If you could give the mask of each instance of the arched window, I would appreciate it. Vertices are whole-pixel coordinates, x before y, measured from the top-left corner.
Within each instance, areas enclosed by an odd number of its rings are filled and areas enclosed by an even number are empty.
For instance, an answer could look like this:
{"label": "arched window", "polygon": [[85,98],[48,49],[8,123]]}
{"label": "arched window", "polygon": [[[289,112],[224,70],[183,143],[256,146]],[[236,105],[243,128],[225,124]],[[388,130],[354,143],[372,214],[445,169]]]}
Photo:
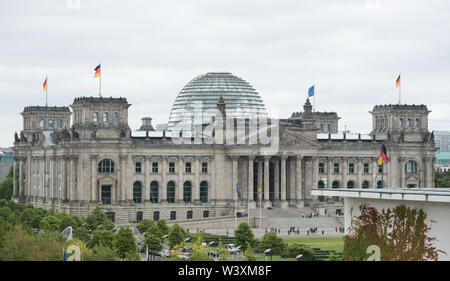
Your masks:
{"label": "arched window", "polygon": [[206,181],[202,181],[200,184],[200,201],[203,202],[208,202],[208,183]]}
{"label": "arched window", "polygon": [[62,128],[62,120],[57,120],[57,128],[60,128],[58,129]]}
{"label": "arched window", "polygon": [[407,127],[409,127],[410,129],[411,125],[411,120],[409,117],[407,120]]}
{"label": "arched window", "polygon": [[185,203],[191,202],[192,192],[192,187],[191,182],[187,181],[186,181],[183,186],[183,199]]}
{"label": "arched window", "polygon": [[53,128],[53,121],[54,120],[50,119],[48,121],[48,126],[49,128]]}
{"label": "arched window", "polygon": [[416,118],[415,123],[415,127],[418,128],[420,127],[420,123],[418,118]]}
{"label": "arched window", "polygon": [[150,183],[150,199],[151,203],[158,203],[159,195],[159,189],[158,182],[154,181]]}
{"label": "arched window", "polygon": [[114,162],[110,159],[104,159],[100,161],[98,165],[98,172],[101,173],[114,173],[115,169]]}
{"label": "arched window", "polygon": [[332,188],[339,188],[340,186],[338,181],[333,181],[332,186]]}
{"label": "arched window", "polygon": [[348,181],[347,186],[347,188],[354,188],[354,182],[352,181]]}
{"label": "arched window", "polygon": [[383,182],[382,181],[378,181],[377,184],[377,188],[383,188]]}
{"label": "arched window", "polygon": [[169,181],[167,185],[167,202],[170,203],[174,203],[175,201],[175,183],[173,181]]}
{"label": "arched window", "polygon": [[103,122],[106,123],[108,122],[108,114],[109,113],[105,112],[103,114]]}
{"label": "arched window", "polygon": [[400,118],[399,123],[399,127],[402,128],[403,128],[403,118]]}
{"label": "arched window", "polygon": [[40,128],[44,128],[45,123],[44,120],[40,120],[39,124]]}
{"label": "arched window", "polygon": [[95,112],[93,114],[93,122],[98,122],[98,114],[99,113]]}
{"label": "arched window", "polygon": [[142,201],[142,186],[141,182],[137,181],[133,183],[133,201],[136,203],[141,203]]}
{"label": "arched window", "polygon": [[411,174],[416,174],[417,172],[417,163],[413,161],[408,161],[405,166],[405,169],[406,173]]}
{"label": "arched window", "polygon": [[113,121],[114,123],[118,123],[119,117],[118,118],[118,114],[119,113],[115,112],[113,114]]}
{"label": "arched window", "polygon": [[325,185],[323,181],[319,181],[318,184],[318,188],[321,189],[325,188]]}
{"label": "arched window", "polygon": [[362,188],[369,188],[369,182],[367,181],[363,181],[362,184]]}
{"label": "arched window", "polygon": [[331,128],[330,124],[327,124],[327,132],[330,133],[331,132]]}

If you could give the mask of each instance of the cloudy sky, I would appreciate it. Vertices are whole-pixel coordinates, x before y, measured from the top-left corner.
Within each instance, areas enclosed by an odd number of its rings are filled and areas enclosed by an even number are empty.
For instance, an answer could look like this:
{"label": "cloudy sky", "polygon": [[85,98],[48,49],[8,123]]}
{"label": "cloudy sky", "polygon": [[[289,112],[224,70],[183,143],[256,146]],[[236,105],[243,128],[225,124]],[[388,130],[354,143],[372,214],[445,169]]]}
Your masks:
{"label": "cloudy sky", "polygon": [[428,104],[431,130],[450,129],[450,1],[342,0],[329,1],[273,0],[177,0],[154,1],[144,0],[113,1],[109,0],[42,0],[38,1],[2,0],[0,4],[0,86],[1,100],[0,147],[12,146],[14,132],[22,129],[21,113],[25,105],[45,105],[45,95],[41,87],[47,73],[48,80],[49,105],[69,105],[77,96],[94,96],[98,94],[98,79],[92,78],[94,67],[102,60],[102,92],[104,96],[126,97],[130,103],[129,122],[132,129],[138,129],[143,116],[153,117],[153,124],[166,123],[174,100],[183,86],[196,76],[211,71],[228,71],[248,81],[260,93],[268,110],[279,110],[282,117],[288,117],[294,111],[302,110],[309,86],[316,84],[316,110],[337,112],[341,116],[340,129],[347,128],[354,132],[369,133],[371,129],[371,117],[368,111],[376,104],[398,103],[398,96],[395,81],[400,71],[402,75],[402,103]]}

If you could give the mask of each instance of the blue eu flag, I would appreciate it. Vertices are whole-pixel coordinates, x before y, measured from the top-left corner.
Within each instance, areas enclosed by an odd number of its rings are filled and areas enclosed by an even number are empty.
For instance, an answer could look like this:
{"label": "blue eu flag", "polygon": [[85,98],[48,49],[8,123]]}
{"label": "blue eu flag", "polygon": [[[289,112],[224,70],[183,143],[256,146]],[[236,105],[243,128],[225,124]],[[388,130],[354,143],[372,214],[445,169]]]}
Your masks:
{"label": "blue eu flag", "polygon": [[241,199],[241,195],[240,190],[238,186],[238,184],[236,184],[236,189],[238,196],[239,199]]}
{"label": "blue eu flag", "polygon": [[310,87],[308,91],[308,95],[309,97],[314,96],[314,85]]}

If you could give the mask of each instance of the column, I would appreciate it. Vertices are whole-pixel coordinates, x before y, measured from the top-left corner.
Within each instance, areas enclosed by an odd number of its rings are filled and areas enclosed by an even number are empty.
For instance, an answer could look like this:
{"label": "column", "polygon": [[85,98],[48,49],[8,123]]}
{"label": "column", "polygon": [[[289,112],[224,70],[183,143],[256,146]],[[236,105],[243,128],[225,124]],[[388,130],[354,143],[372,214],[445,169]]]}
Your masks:
{"label": "column", "polygon": [[160,184],[159,193],[160,202],[162,203],[167,202],[167,179],[166,175],[167,171],[167,156],[161,156],[161,167],[160,171],[161,175],[161,180]]}
{"label": "column", "polygon": [[358,158],[357,161],[357,181],[355,189],[356,188],[362,188],[362,168],[363,170],[361,158]]}
{"label": "column", "polygon": [[150,160],[150,156],[145,156],[144,165],[144,180],[143,195],[142,202],[150,201],[150,178],[149,180],[150,174],[151,165]]}
{"label": "column", "polygon": [[183,187],[184,185],[183,180],[184,166],[184,162],[182,157],[180,156],[178,159],[178,183],[176,187],[177,191],[176,192],[176,196],[178,199],[178,203],[180,203],[184,202],[183,199]]}
{"label": "column", "polygon": [[269,192],[270,194],[270,189],[269,172],[269,168],[270,156],[264,156],[264,207],[266,207],[271,206]]}
{"label": "column", "polygon": [[234,200],[238,199],[238,196],[236,190],[236,184],[238,184],[238,162],[239,156],[232,156],[232,197],[230,197]]}
{"label": "column", "polygon": [[17,159],[17,157],[14,157],[13,166],[13,197],[14,199],[18,199],[19,195],[19,191],[18,176],[18,170],[19,162]]}
{"label": "column", "polygon": [[197,204],[201,203],[200,202],[200,168],[201,170],[200,163],[200,157],[196,156],[195,159],[195,177],[193,189],[193,202]]}
{"label": "column", "polygon": [[[263,163],[260,156],[259,158],[258,156],[257,169],[257,179],[258,187],[262,188],[261,189],[261,195],[262,197],[263,182]],[[264,198],[261,198],[261,199],[262,200]]]}
{"label": "column", "polygon": [[326,187],[327,189],[331,189],[332,187],[332,183],[331,179],[333,166],[333,162],[331,157],[328,157],[327,166],[327,180]]}
{"label": "column", "polygon": [[401,177],[400,188],[405,188],[406,186],[405,166],[405,162],[404,164],[405,159],[404,157],[400,157],[399,160],[400,171]]}
{"label": "column", "polygon": [[132,201],[134,204],[133,199],[133,183],[129,180],[127,179],[127,175],[130,174],[131,176],[130,170],[134,168],[133,162],[131,154],[129,155],[127,155],[126,162],[126,166],[123,170],[122,168],[123,174],[124,176],[126,180],[125,180],[126,200],[131,203]]}
{"label": "column", "polygon": [[286,200],[286,194],[287,192],[286,187],[287,189],[286,182],[286,163],[287,157],[286,155],[282,155],[281,158],[281,187],[280,185],[281,191],[281,208],[288,208],[288,204]]}
{"label": "column", "polygon": [[296,206],[297,208],[301,208],[305,205],[303,205],[302,196],[302,160],[303,156],[296,156],[296,179],[295,177],[296,183],[296,194],[295,192],[296,198]]}
{"label": "column", "polygon": [[99,194],[97,187],[97,163],[98,155],[92,155],[90,156],[91,162],[91,196],[90,200],[91,202],[100,201]]}
{"label": "column", "polygon": [[372,180],[373,178],[371,188],[377,188],[377,181],[382,179],[381,178],[380,176],[379,180],[377,176],[378,174],[378,163],[376,158],[373,159],[372,177]]}
{"label": "column", "polygon": [[343,157],[342,165],[341,169],[342,173],[342,188],[347,188],[347,181],[348,163],[348,159],[347,157]]}
{"label": "column", "polygon": [[20,157],[19,160],[19,197],[24,197],[26,195],[24,191],[24,182],[23,178],[24,168],[24,157]]}
{"label": "column", "polygon": [[280,167],[279,168],[280,162],[278,157],[275,157],[274,162],[274,201],[278,204],[279,199],[280,201],[280,187],[279,185],[280,175],[279,171]]}
{"label": "column", "polygon": [[[125,202],[127,198],[126,195],[126,188],[127,184],[126,175],[126,169],[127,155],[121,155],[119,156],[120,166],[120,183],[118,187],[118,193],[120,196],[119,201]],[[101,201],[101,196],[99,196],[99,201]],[[99,188],[101,193],[101,185]]]}
{"label": "column", "polygon": [[247,197],[251,208],[255,208],[254,199],[254,180],[253,182],[254,176],[254,172],[253,168],[254,168],[253,164],[254,162],[255,156],[249,156],[248,159],[248,197]]}

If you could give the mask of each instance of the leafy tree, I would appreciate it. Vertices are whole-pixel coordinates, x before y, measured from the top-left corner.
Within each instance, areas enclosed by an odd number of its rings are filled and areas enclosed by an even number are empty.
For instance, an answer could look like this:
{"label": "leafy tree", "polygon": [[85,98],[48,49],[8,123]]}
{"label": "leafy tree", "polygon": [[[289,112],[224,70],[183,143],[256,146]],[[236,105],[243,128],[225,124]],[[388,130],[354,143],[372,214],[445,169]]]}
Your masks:
{"label": "leafy tree", "polygon": [[311,248],[306,245],[302,244],[299,244],[295,243],[297,244],[292,244],[287,247],[287,257],[292,258],[294,258],[301,254],[303,255],[300,260],[311,261],[313,260],[315,252]]}
{"label": "leafy tree", "polygon": [[151,226],[155,226],[155,224],[152,220],[148,219],[143,219],[143,220],[139,222],[136,226],[136,228],[143,236],[146,233]]}
{"label": "leafy tree", "polygon": [[118,254],[121,259],[125,259],[127,255],[127,254],[135,252],[137,253],[137,247],[136,240],[134,236],[133,231],[129,228],[131,227],[125,226],[127,227],[121,227],[115,237],[114,243],[114,247],[116,250]]}
{"label": "leafy tree", "polygon": [[127,261],[141,261],[142,259],[142,258],[137,251],[130,251],[125,254],[125,256],[124,260]]}
{"label": "leafy tree", "polygon": [[284,252],[286,248],[286,244],[284,243],[282,238],[277,236],[275,233],[269,232],[264,235],[262,239],[262,247],[265,249],[271,249],[271,251],[270,255],[280,255]]}
{"label": "leafy tree", "polygon": [[435,174],[435,187],[450,187],[450,170],[448,171],[442,171],[444,172],[436,171]]}
{"label": "leafy tree", "polygon": [[93,231],[97,229],[102,229],[111,230],[114,228],[114,224],[106,215],[101,209],[98,205],[86,219],[86,228]]}
{"label": "leafy tree", "polygon": [[218,256],[219,254],[218,260],[221,261],[226,261],[229,257],[230,256],[226,248],[224,248],[222,244],[222,240],[220,238],[219,241],[217,251]]}
{"label": "leafy tree", "polygon": [[205,248],[202,244],[203,240],[201,234],[199,233],[195,233],[194,236],[194,243],[192,248],[191,248],[189,252],[189,256],[188,260],[193,261],[206,261],[213,260],[207,256],[208,248]]}
{"label": "leafy tree", "polygon": [[115,236],[115,234],[110,230],[103,229],[99,229],[92,232],[92,238],[88,240],[87,244],[89,248],[93,248],[97,246],[103,246],[112,248]]}
{"label": "leafy tree", "polygon": [[245,247],[246,249],[243,254],[245,258],[249,261],[256,261],[256,256],[253,250],[253,249],[247,241],[246,243],[246,247]]}
{"label": "leafy tree", "polygon": [[439,253],[446,253],[435,248],[432,243],[437,239],[426,236],[430,229],[425,223],[426,215],[421,209],[408,208],[402,204],[392,209],[382,210],[381,214],[377,209],[364,204],[360,208],[361,213],[357,218],[352,220],[350,231],[344,238],[344,243],[343,260],[365,260],[370,255],[366,253],[368,246],[375,245],[379,247],[381,251],[381,260],[392,261],[414,261],[437,260]]}
{"label": "leafy tree", "polygon": [[61,221],[58,217],[50,215],[43,219],[41,220],[39,229],[40,228],[47,232],[59,232],[61,223]]}
{"label": "leafy tree", "polygon": [[158,226],[163,236],[169,234],[170,229],[167,225],[165,220],[158,220],[157,222],[157,226]]}
{"label": "leafy tree", "polygon": [[178,224],[174,224],[171,228],[169,233],[168,235],[169,247],[171,248],[179,244],[183,244],[186,237],[186,233],[184,229],[180,226]]}
{"label": "leafy tree", "polygon": [[162,243],[162,239],[158,236],[152,233],[147,233],[145,234],[144,243],[143,245],[145,249],[148,245],[148,250],[150,251],[157,252],[161,251],[163,248]]}
{"label": "leafy tree", "polygon": [[13,212],[10,208],[5,206],[6,207],[1,207],[0,210],[0,217],[3,217],[5,221],[7,221],[9,217],[13,214]]}
{"label": "leafy tree", "polygon": [[0,183],[0,199],[2,199],[11,200],[13,195],[13,166],[11,165],[9,172],[9,173],[3,182]]}
{"label": "leafy tree", "polygon": [[108,247],[102,246],[95,246],[92,251],[92,255],[85,256],[84,260],[89,261],[116,261],[120,260],[120,259],[116,251]]}
{"label": "leafy tree", "polygon": [[243,223],[240,223],[236,230],[235,235],[235,243],[237,246],[241,246],[241,247],[244,252],[247,248],[247,245],[253,246],[255,242],[255,239],[252,231],[250,227],[246,222],[241,222]]}
{"label": "leafy tree", "polygon": [[71,226],[72,226],[73,229],[76,229],[77,225],[77,224],[74,218],[68,214],[64,212],[59,212],[61,213],[57,213],[56,216],[60,221],[59,227],[59,231],[63,231],[66,227]]}

